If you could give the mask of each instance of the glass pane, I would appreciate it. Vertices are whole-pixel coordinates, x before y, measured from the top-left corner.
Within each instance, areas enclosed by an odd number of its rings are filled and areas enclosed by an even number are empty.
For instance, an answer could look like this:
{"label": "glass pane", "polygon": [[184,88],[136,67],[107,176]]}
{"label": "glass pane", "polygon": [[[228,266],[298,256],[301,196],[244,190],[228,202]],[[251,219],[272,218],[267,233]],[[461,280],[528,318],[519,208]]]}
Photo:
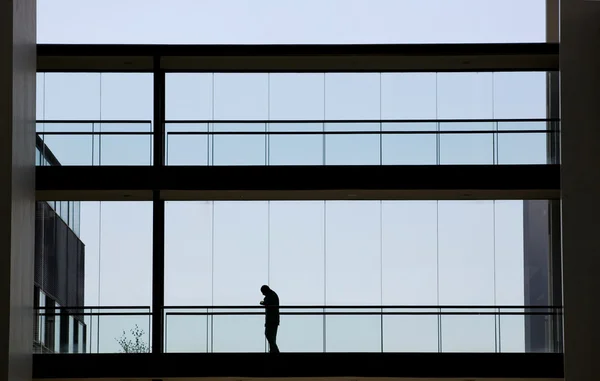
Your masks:
{"label": "glass pane", "polygon": [[[539,250],[539,246],[532,243],[541,243],[548,240],[547,219],[538,220],[538,224],[542,223],[544,229],[530,236],[525,243],[524,238],[525,229],[524,224],[524,215],[529,213],[524,206],[532,201],[512,200],[494,200],[495,246],[495,266],[496,304],[501,305],[523,305],[527,304],[524,300],[525,291],[524,270],[524,253],[526,247],[529,258],[533,250],[540,259],[549,254],[547,250]],[[515,316],[513,320],[520,320],[524,326],[523,316]],[[521,336],[519,340],[523,345],[525,337]],[[532,242],[530,238],[538,238]],[[546,287],[548,283],[544,282]]]}
{"label": "glass pane", "polygon": [[145,353],[149,352],[150,344],[150,323],[149,316],[125,315],[101,315],[96,318],[97,330],[91,334],[98,335],[96,353]]}
{"label": "glass pane", "polygon": [[44,110],[44,119],[49,120],[95,120],[100,119],[101,113],[100,107],[101,103],[100,95],[101,79],[100,73],[45,73],[45,87],[43,108]]}
{"label": "glass pane", "polygon": [[[410,313],[414,311],[415,315],[384,315],[383,320],[383,344],[384,352],[439,352],[439,318],[437,314],[438,309],[403,309],[384,309],[384,312],[401,312]],[[432,315],[423,315],[428,312]]]}
{"label": "glass pane", "polygon": [[[438,234],[439,250],[439,304],[444,305],[493,305],[495,300],[494,276],[495,272],[494,237],[494,209],[493,201],[439,201],[439,230]],[[468,320],[450,317],[450,321],[459,324]],[[465,326],[463,331],[469,327]]]}
{"label": "glass pane", "polygon": [[[165,320],[165,345],[167,353],[184,353],[188,352],[195,353],[207,353],[210,349],[210,320],[207,315],[170,315],[167,313]],[[208,310],[177,310],[176,313],[191,313],[208,312]]]}
{"label": "glass pane", "polygon": [[[498,345],[498,351],[504,353],[511,352],[522,353],[526,352],[525,343],[525,331],[527,326],[529,326],[528,333],[529,337],[536,335],[537,331],[534,327],[543,327],[541,335],[545,336],[546,320],[547,316],[536,315],[528,316],[524,316],[525,309],[501,309],[500,312],[507,314],[499,316],[498,333],[499,338]],[[536,312],[544,311],[546,310],[532,310]],[[528,319],[528,325],[524,322]]]}
{"label": "glass pane", "polygon": [[494,118],[501,119],[547,118],[547,72],[493,72],[494,88]]}
{"label": "glass pane", "polygon": [[[548,135],[546,130],[550,128],[547,122],[498,122],[498,128],[499,132],[505,132],[497,135],[498,142],[497,145],[497,164],[548,164]],[[540,132],[522,133],[505,133],[508,131],[538,131]]]}
{"label": "glass pane", "polygon": [[[278,329],[277,342],[279,349],[283,352],[323,352],[324,348],[324,319],[322,315],[323,310],[303,309],[282,309],[281,324]],[[306,313],[315,312],[319,315],[291,315],[296,312]],[[289,305],[294,303],[285,303]]]}
{"label": "glass pane", "polygon": [[[213,317],[213,325],[212,352],[266,352],[266,342],[264,334],[264,315],[217,315]],[[236,313],[244,311],[237,309]],[[253,310],[254,313],[260,310]],[[219,311],[223,313],[228,311]]]}
{"label": "glass pane", "polygon": [[85,247],[85,271],[80,270],[84,275],[85,302],[80,305],[111,306],[151,306],[152,276],[152,202],[132,202],[118,201],[116,202],[81,202],[81,256]]}
{"label": "glass pane", "polygon": [[74,231],[77,236],[80,236],[81,213],[81,207],[80,202],[75,202],[74,205]]}
{"label": "glass pane", "polygon": [[[437,162],[437,136],[433,133],[428,134],[382,134],[382,165],[435,165]],[[435,132],[437,129],[437,123],[382,123],[383,131],[418,131]]]}
{"label": "glass pane", "polygon": [[271,73],[269,79],[270,88],[269,102],[270,100],[269,113],[270,120],[323,120],[325,109],[324,89],[324,73]]}
{"label": "glass pane", "polygon": [[71,316],[68,317],[69,322],[68,327],[68,353],[75,353],[74,350],[74,343],[75,339],[74,338],[74,329],[75,331],[74,324],[74,318]]}
{"label": "glass pane", "polygon": [[269,82],[267,73],[214,73],[214,119],[219,120],[265,120],[269,119]]}
{"label": "glass pane", "polygon": [[55,314],[53,315],[54,327],[53,325],[54,333],[54,346],[53,351],[56,353],[61,353],[61,342],[60,342],[62,323],[61,325],[60,305],[57,303],[55,303]]}
{"label": "glass pane", "polygon": [[[493,315],[481,315],[477,316],[465,315],[442,315],[441,322],[441,334],[442,352],[496,352],[497,344],[496,331],[497,317]],[[471,313],[476,312],[476,310],[454,310],[456,312]],[[452,312],[452,310],[443,310],[447,312]],[[483,312],[490,310],[479,310]]]}
{"label": "glass pane", "polygon": [[381,118],[380,97],[380,73],[325,73],[325,120],[376,120]]}
{"label": "glass pane", "polygon": [[103,123],[96,125],[100,132],[137,132],[145,134],[129,135],[125,134],[119,135],[101,135],[99,143],[99,155],[98,162],[102,165],[152,165],[152,144],[151,125],[147,124],[125,124]]}
{"label": "glass pane", "polygon": [[[381,305],[381,252],[380,201],[326,201],[325,229],[326,239],[326,305]],[[327,336],[335,341],[332,336]],[[344,335],[348,334],[347,330]]]}
{"label": "glass pane", "polygon": [[[494,123],[483,123],[440,123],[440,128],[441,132],[440,139],[440,163],[457,165],[464,164],[494,164],[494,137],[492,133],[480,133],[487,131],[493,132],[494,127]],[[466,133],[443,133],[449,131],[463,131]],[[469,133],[471,132],[480,132],[478,133]]]}
{"label": "glass pane", "polygon": [[209,133],[208,124],[166,124],[166,130],[167,134],[166,141],[166,155],[167,165],[208,165],[210,157],[209,154],[209,135],[203,134],[176,134],[172,132],[198,132]]}
{"label": "glass pane", "polygon": [[[323,151],[324,137],[322,134],[284,134],[279,135],[275,134],[268,137],[269,149],[269,165],[323,165],[324,149]],[[298,131],[307,132],[323,132],[323,124],[301,124],[268,124],[269,132],[294,132]]]}
{"label": "glass pane", "polygon": [[38,339],[41,345],[46,348],[48,347],[48,343],[46,341],[46,337],[47,313],[50,311],[42,307],[46,307],[46,296],[40,289],[39,296],[39,308],[40,306],[39,315],[39,321],[38,325],[39,329],[39,337]]}
{"label": "glass pane", "polygon": [[345,132],[349,134],[330,134],[325,136],[325,161],[326,165],[377,165],[381,164],[381,134],[377,133],[363,134],[359,132],[379,132],[382,126],[378,123],[368,123],[338,124],[326,123],[324,131]]}
{"label": "glass pane", "polygon": [[165,112],[167,120],[209,120],[213,119],[213,73],[166,73],[165,84]]}
{"label": "glass pane", "polygon": [[88,166],[93,165],[93,135],[46,135],[40,134],[46,147],[42,152],[43,156],[53,165],[83,165]]}
{"label": "glass pane", "polygon": [[[170,306],[208,306],[213,304],[213,227],[212,221],[213,215],[213,201],[191,201],[179,202],[167,201],[165,207],[165,305]],[[196,325],[203,317],[197,316],[190,317],[174,316],[172,325],[177,326],[181,321],[191,322]],[[179,348],[179,344],[174,344],[175,348]]]}
{"label": "glass pane", "polygon": [[87,350],[84,339],[85,335],[85,325],[83,322],[79,322],[78,325],[78,353],[85,353],[88,351]]}
{"label": "glass pane", "polygon": [[381,119],[424,119],[435,120],[437,117],[437,108],[436,96],[437,92],[436,73],[381,73],[381,85],[382,89],[381,100]]}
{"label": "glass pane", "polygon": [[[381,315],[328,315],[326,318],[326,342],[325,344],[326,352],[382,352],[381,333]],[[345,312],[352,312],[351,310],[342,310],[336,309],[328,311]],[[374,311],[361,309],[362,310],[354,310],[353,312],[361,312]]]}
{"label": "glass pane", "polygon": [[[266,149],[267,145],[265,131],[266,125],[262,123],[234,124],[225,124],[217,123],[212,125],[215,132],[228,133],[226,134],[212,136],[213,141],[212,160],[213,165],[265,165],[267,154]],[[263,132],[263,134],[234,134],[237,132]]]}
{"label": "glass pane", "polygon": [[[438,257],[437,226],[437,201],[382,201],[382,230],[381,234],[382,254],[382,297],[383,305],[438,305],[437,290],[437,263]],[[403,316],[397,320],[405,320]]]}
{"label": "glass pane", "polygon": [[[269,272],[270,286],[280,295],[280,304],[293,306],[302,305],[323,305],[325,292],[324,256],[324,201],[270,201],[269,228]],[[301,324],[305,316],[290,316],[297,324]]]}
{"label": "glass pane", "polygon": [[[218,306],[239,305],[258,305],[263,298],[259,288],[268,282],[268,206],[267,202],[258,201],[254,202],[214,202],[213,234],[214,244],[214,263],[213,282],[214,304]],[[243,316],[225,317],[220,316],[219,323],[225,329],[233,329],[234,324],[255,324],[254,317]],[[264,317],[260,316],[261,323],[259,329],[264,323]]]}
{"label": "glass pane", "polygon": [[153,120],[153,74],[149,73],[101,73],[101,116],[103,120]]}
{"label": "glass pane", "polygon": [[448,73],[437,73],[437,118],[442,119],[492,119],[494,116],[493,105],[493,78],[492,73]]}

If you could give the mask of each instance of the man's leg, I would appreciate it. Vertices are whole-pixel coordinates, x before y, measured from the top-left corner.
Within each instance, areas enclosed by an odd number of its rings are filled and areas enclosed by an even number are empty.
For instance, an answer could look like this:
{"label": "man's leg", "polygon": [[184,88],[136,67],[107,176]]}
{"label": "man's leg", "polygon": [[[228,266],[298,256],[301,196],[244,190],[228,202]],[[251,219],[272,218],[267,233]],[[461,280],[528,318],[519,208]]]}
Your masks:
{"label": "man's leg", "polygon": [[267,325],[265,328],[265,335],[267,340],[269,344],[269,352],[272,353],[279,353],[279,351],[278,347],[276,343],[276,339],[278,327],[277,325]]}

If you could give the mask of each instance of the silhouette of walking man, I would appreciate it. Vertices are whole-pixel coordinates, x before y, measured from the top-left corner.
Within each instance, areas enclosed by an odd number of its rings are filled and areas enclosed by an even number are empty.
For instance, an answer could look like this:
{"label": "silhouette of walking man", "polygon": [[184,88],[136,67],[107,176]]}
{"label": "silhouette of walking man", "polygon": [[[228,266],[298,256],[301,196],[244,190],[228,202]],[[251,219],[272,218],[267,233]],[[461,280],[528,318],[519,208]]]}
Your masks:
{"label": "silhouette of walking man", "polygon": [[263,285],[260,290],[264,296],[264,300],[259,303],[265,306],[265,336],[269,344],[269,353],[279,353],[279,349],[276,343],[276,339],[278,328],[280,322],[279,305],[279,298],[277,294],[266,285]]}

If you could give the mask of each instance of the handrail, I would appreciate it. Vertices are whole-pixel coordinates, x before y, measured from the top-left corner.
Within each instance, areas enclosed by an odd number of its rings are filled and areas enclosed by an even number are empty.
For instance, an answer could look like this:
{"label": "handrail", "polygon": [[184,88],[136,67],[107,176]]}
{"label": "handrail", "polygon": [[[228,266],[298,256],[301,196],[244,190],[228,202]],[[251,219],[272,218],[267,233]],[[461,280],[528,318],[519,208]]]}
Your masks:
{"label": "handrail", "polygon": [[36,132],[37,135],[154,135],[154,131],[109,131],[105,132],[93,131],[72,131],[74,132],[66,131],[52,131],[50,132]]}
{"label": "handrail", "polygon": [[165,124],[258,124],[349,124],[362,124],[397,123],[477,123],[512,122],[516,123],[521,122],[560,122],[560,118],[515,118],[495,119],[484,118],[480,119],[347,119],[315,120],[311,119],[305,120],[282,119],[268,120],[263,119],[249,120],[221,120],[217,119],[211,120],[204,119],[192,120],[165,120]]}
{"label": "handrail", "polygon": [[[280,305],[279,309],[562,309],[563,305],[468,305]],[[266,308],[262,305],[197,305],[191,306],[164,306],[163,309],[261,309]],[[39,306],[33,307],[34,310],[57,309],[137,309],[151,309],[151,306],[118,306],[113,305],[109,306],[61,306],[57,307],[45,306]]]}
{"label": "handrail", "polygon": [[[279,309],[562,309],[562,305],[552,306],[526,305],[521,306],[519,305],[329,305],[280,305]],[[255,305],[245,306],[241,305],[221,306],[164,306],[164,309],[264,309],[264,305]]]}
{"label": "handrail", "polygon": [[99,123],[106,124],[152,124],[152,120],[36,120],[36,124],[45,124],[43,123],[50,124],[95,124]]}
{"label": "handrail", "polygon": [[[438,311],[416,312],[386,311],[356,312],[358,311],[337,312],[329,311],[323,311],[321,312],[280,312],[280,315],[302,316],[307,315],[317,316],[336,315],[350,316],[361,315],[379,316],[392,315],[401,315],[416,316],[420,315],[437,316],[483,316],[487,315],[494,316],[528,316],[533,315],[550,316],[559,315],[559,312],[508,312],[496,311],[480,312],[472,311],[466,312]],[[167,312],[165,316],[243,316],[264,315],[264,312]]]}
{"label": "handrail", "polygon": [[380,131],[370,130],[366,131],[362,130],[350,130],[346,131],[217,131],[178,131],[166,132],[167,135],[435,135],[458,134],[468,135],[479,134],[546,134],[559,132],[556,130],[471,130],[423,131],[414,130],[406,131],[390,131],[378,130]]}
{"label": "handrail", "polygon": [[[440,131],[419,131],[415,130],[405,131],[376,131],[372,130],[366,131],[348,130],[350,131],[221,131],[217,132],[213,131],[178,131],[166,132],[166,135],[269,135],[427,135],[466,134],[470,135],[477,134],[548,134],[560,132],[557,130],[486,130],[466,130],[462,131],[458,130]],[[143,132],[139,131],[109,131],[111,132],[85,131],[53,131],[51,132],[36,132],[37,135],[82,135],[86,136],[91,135],[155,135],[152,131]]]}
{"label": "handrail", "polygon": [[49,306],[36,306],[32,309],[36,310],[55,309],[108,309],[106,310],[113,309],[146,309],[150,310],[152,308],[149,306],[61,306],[57,307]]}
{"label": "handrail", "polygon": [[[483,119],[345,119],[315,120],[311,119],[303,120],[284,119],[282,120],[266,120],[262,119],[250,120],[202,119],[178,120],[165,120],[164,124],[264,124],[268,123],[273,124],[358,124],[363,123],[367,124],[384,123],[489,123],[500,122],[498,123],[511,122],[516,123],[523,122],[560,122],[560,118],[503,118],[493,119],[485,118]],[[152,120],[95,120],[91,119],[83,120],[45,120],[36,120],[36,123],[59,124],[142,124],[151,124]]]}
{"label": "handrail", "polygon": [[63,315],[70,316],[147,316],[149,317],[153,315],[150,311],[146,312],[75,312],[73,311],[69,312],[65,312],[59,311],[57,312],[50,312],[38,313],[38,315],[43,316],[59,316]]}

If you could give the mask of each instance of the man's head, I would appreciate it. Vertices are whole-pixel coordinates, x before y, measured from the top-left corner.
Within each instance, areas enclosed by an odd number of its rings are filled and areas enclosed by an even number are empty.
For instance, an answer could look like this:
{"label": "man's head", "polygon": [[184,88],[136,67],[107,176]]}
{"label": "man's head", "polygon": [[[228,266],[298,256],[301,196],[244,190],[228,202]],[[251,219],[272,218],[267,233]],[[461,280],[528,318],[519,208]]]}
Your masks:
{"label": "man's head", "polygon": [[260,290],[263,295],[266,295],[270,290],[269,286],[265,285],[263,285]]}

